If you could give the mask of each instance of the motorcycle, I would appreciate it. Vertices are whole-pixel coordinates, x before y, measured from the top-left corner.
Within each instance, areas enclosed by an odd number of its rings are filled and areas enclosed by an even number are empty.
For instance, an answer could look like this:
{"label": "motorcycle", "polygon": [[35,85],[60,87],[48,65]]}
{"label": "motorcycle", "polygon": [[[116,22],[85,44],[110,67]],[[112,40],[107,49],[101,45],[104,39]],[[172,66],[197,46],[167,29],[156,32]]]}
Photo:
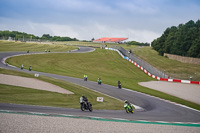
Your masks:
{"label": "motorcycle", "polygon": [[30,65],[29,70],[30,71],[32,71],[32,67]]}
{"label": "motorcycle", "polygon": [[84,81],[87,81],[87,77],[84,77]]}
{"label": "motorcycle", "polygon": [[24,68],[23,64],[21,67],[21,70],[25,69]]}
{"label": "motorcycle", "polygon": [[135,108],[131,105],[130,107],[129,104],[125,103],[124,106],[125,109],[128,114],[129,112],[134,113],[133,108]]}
{"label": "motorcycle", "polygon": [[118,88],[121,89],[121,83],[122,82],[118,81]]}
{"label": "motorcycle", "polygon": [[93,111],[92,106],[93,105],[89,102],[84,101],[80,103],[81,105],[81,109],[82,111],[89,110],[91,113]]}
{"label": "motorcycle", "polygon": [[101,79],[98,79],[98,83],[100,86],[102,82]]}
{"label": "motorcycle", "polygon": [[118,84],[118,88],[121,89],[121,84]]}

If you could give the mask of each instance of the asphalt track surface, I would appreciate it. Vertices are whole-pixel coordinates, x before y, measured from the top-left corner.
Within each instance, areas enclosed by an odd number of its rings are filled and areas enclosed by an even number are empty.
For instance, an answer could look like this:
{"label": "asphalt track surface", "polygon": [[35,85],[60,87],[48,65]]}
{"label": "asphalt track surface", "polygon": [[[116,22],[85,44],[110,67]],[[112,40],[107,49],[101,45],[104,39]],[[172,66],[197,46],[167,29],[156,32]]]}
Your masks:
{"label": "asphalt track surface", "polygon": [[[115,119],[137,120],[156,121],[179,122],[189,122],[200,123],[200,111],[198,111],[178,105],[164,100],[153,97],[140,93],[132,91],[125,89],[119,89],[115,86],[107,85],[106,84],[98,85],[97,82],[89,81],[83,81],[83,79],[74,78],[65,76],[34,71],[22,70],[19,68],[7,66],[1,61],[6,57],[21,54],[27,54],[24,52],[0,52],[0,67],[3,68],[13,70],[21,71],[34,74],[37,73],[41,75],[66,81],[80,85],[91,89],[108,95],[121,100],[127,100],[134,104],[143,108],[143,109],[136,110],[134,114],[128,114],[123,110],[95,110],[92,112],[87,111],[83,112],[79,109],[62,108],[27,105],[11,104],[0,103],[0,110],[7,110],[21,112],[34,112],[52,114],[60,114],[73,115],[83,117],[99,117],[109,119]],[[77,53],[91,52],[95,50],[89,47],[80,47],[81,50],[68,52],[69,53]],[[43,54],[48,54],[47,52]]]}

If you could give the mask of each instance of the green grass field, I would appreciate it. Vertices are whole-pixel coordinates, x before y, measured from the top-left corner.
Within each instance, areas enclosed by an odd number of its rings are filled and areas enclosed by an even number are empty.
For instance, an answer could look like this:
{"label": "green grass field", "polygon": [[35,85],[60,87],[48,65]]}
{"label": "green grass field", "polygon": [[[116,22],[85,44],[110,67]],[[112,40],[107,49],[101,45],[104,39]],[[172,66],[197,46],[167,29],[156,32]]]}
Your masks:
{"label": "green grass field", "polygon": [[98,77],[101,77],[103,83],[110,84],[116,86],[117,86],[117,81],[120,80],[125,88],[133,88],[134,90],[138,90],[138,86],[137,84],[138,82],[154,80],[152,78],[147,75],[146,75],[136,67],[127,61],[122,59],[117,52],[101,49],[96,49],[96,51],[95,52],[87,53],[72,53],[74,54],[68,53],[55,54],[51,53],[42,55],[31,55],[21,56],[10,58],[7,61],[13,65],[20,67],[22,63],[27,70],[29,65],[31,65],[33,69],[34,70],[43,72],[47,72],[56,74],[63,75],[80,78],[83,78],[83,75],[86,74],[88,75],[88,79],[93,81],[97,81]]}
{"label": "green grass field", "polygon": [[4,41],[0,41],[0,52],[7,51],[27,51],[29,50],[31,52],[45,52],[45,50],[50,50],[52,52],[63,52],[75,49],[77,49],[77,47],[73,46],[68,46],[60,44],[55,45],[51,44],[47,44],[33,43],[16,42]]}
{"label": "green grass field", "polygon": [[[111,45],[117,45],[122,47],[128,50],[129,49],[131,49],[135,55],[139,56],[142,59],[158,69],[163,72],[170,77],[174,78],[181,79],[189,80],[190,76],[192,76],[194,81],[200,81],[200,67],[199,65],[184,63],[178,62],[180,61],[171,60],[165,57],[158,55],[158,52],[154,50],[150,47],[145,46],[145,47],[140,48],[139,46],[122,44],[107,44],[107,43],[105,44],[109,46],[108,47]],[[68,42],[58,42],[58,44],[62,44],[69,45],[73,46],[73,45],[92,46],[100,47],[104,45],[106,45],[103,43],[84,42],[70,41]]]}

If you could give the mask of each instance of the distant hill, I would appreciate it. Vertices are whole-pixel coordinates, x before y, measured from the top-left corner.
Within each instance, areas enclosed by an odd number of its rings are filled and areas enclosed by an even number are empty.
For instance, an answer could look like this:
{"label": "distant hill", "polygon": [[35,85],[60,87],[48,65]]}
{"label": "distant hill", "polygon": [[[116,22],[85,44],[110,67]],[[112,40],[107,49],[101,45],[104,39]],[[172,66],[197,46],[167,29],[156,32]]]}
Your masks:
{"label": "distant hill", "polygon": [[35,39],[39,40],[43,40],[56,41],[79,41],[75,38],[65,37],[55,36],[51,36],[48,34],[43,34],[43,36],[41,37],[36,36],[32,34],[28,34],[23,32],[14,31],[10,31],[6,30],[7,31],[0,31],[0,39],[4,39],[6,40],[10,38],[8,37],[10,37],[15,40],[21,40],[19,41],[25,40],[26,42],[27,38],[29,40],[34,40],[32,39],[37,40]]}
{"label": "distant hill", "polygon": [[185,24],[180,24],[176,27],[177,26],[172,26],[171,28],[167,28],[162,35],[162,36],[154,40],[151,44],[153,48],[154,49],[159,52],[160,55],[162,55],[165,53],[174,54],[184,56],[200,58],[200,20],[198,20],[195,24],[195,22],[191,20]]}

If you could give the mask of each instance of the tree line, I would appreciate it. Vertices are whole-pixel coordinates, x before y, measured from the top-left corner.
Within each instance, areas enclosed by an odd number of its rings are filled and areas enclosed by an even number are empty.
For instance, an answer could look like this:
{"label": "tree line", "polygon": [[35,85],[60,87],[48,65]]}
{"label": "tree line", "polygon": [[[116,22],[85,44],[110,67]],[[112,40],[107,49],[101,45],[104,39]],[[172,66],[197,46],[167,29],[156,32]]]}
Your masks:
{"label": "tree line", "polygon": [[4,31],[0,31],[0,39],[4,39],[6,40],[10,38],[8,37],[10,37],[15,40],[17,41],[18,40],[23,40],[25,38],[27,39],[28,37],[28,40],[42,40],[57,41],[77,41],[79,40],[75,38],[65,37],[55,36],[51,36],[48,34],[43,34],[42,37],[39,37],[32,34],[28,34],[23,32],[14,31],[10,31],[6,30]]}
{"label": "tree line", "polygon": [[185,24],[180,24],[176,27],[177,26],[173,26],[171,27],[166,29],[162,35],[162,36],[156,39],[152,42],[151,41],[151,45],[160,55],[164,55],[164,53],[174,54],[176,55],[192,57],[200,58],[200,20],[196,21],[196,23],[192,20],[191,20]]}
{"label": "tree line", "polygon": [[142,43],[135,41],[131,41],[127,42],[128,45],[132,45],[143,46],[150,46],[150,44],[146,42],[147,43]]}

